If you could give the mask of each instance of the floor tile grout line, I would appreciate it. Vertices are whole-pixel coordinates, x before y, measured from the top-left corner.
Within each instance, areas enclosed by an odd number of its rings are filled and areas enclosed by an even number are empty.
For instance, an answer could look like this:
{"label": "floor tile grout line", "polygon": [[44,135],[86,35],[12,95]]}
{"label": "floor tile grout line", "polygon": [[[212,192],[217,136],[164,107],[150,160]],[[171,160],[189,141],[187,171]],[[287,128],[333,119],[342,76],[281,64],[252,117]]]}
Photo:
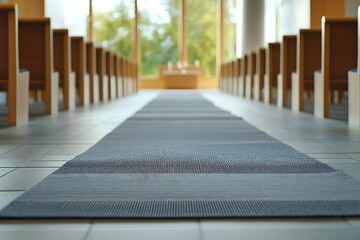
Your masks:
{"label": "floor tile grout line", "polygon": [[92,230],[94,224],[94,220],[91,220],[91,221],[87,230],[83,239],[84,240],[88,240],[89,237]]}

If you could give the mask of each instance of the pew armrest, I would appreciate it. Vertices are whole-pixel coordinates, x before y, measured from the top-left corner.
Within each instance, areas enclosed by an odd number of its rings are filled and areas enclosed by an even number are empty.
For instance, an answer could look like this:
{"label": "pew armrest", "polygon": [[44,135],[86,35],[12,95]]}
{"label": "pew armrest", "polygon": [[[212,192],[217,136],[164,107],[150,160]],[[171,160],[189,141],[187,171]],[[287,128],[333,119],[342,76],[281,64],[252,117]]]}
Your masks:
{"label": "pew armrest", "polygon": [[291,75],[291,110],[294,112],[300,112],[301,110],[301,104],[300,97],[304,96],[303,95],[302,90],[300,87],[299,77],[298,73],[294,72]]}
{"label": "pew armrest", "polygon": [[17,86],[16,107],[16,125],[26,125],[28,124],[29,114],[29,105],[28,101],[29,91],[29,83],[30,75],[29,71],[20,68],[18,76],[19,81]]}
{"label": "pew armrest", "polygon": [[357,71],[349,71],[348,74],[348,85],[349,105],[349,124],[351,125],[360,126],[360,89],[359,74],[356,69],[353,69]]}

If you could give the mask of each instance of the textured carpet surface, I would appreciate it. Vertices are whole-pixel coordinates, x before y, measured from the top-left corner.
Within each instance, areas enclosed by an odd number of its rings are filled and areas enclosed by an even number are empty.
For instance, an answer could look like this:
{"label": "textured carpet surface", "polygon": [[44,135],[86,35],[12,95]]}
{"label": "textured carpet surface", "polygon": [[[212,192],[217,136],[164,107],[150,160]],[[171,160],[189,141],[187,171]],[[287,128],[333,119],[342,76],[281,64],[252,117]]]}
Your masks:
{"label": "textured carpet surface", "polygon": [[118,127],[86,152],[76,157],[14,201],[0,212],[1,218],[180,218],[223,217],[291,217],[341,216],[360,216],[360,183],[347,175],[301,153],[273,138],[237,117],[214,106],[197,93],[171,92],[162,94]]}

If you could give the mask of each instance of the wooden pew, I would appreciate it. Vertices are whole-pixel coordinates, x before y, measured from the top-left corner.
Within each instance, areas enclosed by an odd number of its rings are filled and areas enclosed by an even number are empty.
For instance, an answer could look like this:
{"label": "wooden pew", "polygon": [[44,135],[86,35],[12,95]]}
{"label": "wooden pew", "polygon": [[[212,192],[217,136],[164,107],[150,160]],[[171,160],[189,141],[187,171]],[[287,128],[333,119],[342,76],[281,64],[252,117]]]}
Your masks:
{"label": "wooden pew", "polygon": [[297,44],[297,71],[292,74],[291,93],[291,109],[295,112],[304,111],[304,97],[305,93],[313,93],[314,89],[314,73],[316,70],[321,68],[321,29],[301,29],[299,32],[299,38]]}
{"label": "wooden pew", "polygon": [[274,99],[273,95],[276,93],[277,83],[277,75],[279,74],[280,70],[280,43],[276,42],[277,43],[269,43],[268,47],[266,50],[266,72],[264,76],[264,102],[267,104],[274,103]]}
{"label": "wooden pew", "polygon": [[91,42],[87,42],[86,45],[86,65],[87,73],[89,74],[90,84],[90,103],[92,104],[96,104],[100,101],[99,76],[97,73],[96,60],[96,50],[93,43]]}
{"label": "wooden pew", "polygon": [[105,50],[101,47],[97,47],[96,50],[96,65],[97,73],[99,76],[99,85],[100,97],[100,101],[104,102],[108,101],[109,97],[109,81],[108,76],[106,73]]}
{"label": "wooden pew", "polygon": [[49,18],[38,18],[36,19],[20,19],[18,28],[19,38],[19,60],[20,68],[28,69],[30,73],[30,77],[29,90],[36,91],[42,91],[42,96],[45,106],[45,114],[58,114],[58,107],[59,73],[54,71],[53,64],[53,46],[51,24]]}
{"label": "wooden pew", "polygon": [[116,81],[114,65],[113,54],[109,51],[105,51],[106,72],[106,74],[108,77],[108,95],[110,100],[112,100],[116,99]]}
{"label": "wooden pew", "polygon": [[262,94],[264,86],[264,78],[266,66],[266,52],[265,48],[259,48],[259,50],[257,52],[257,56],[256,60],[257,60],[256,68],[256,72],[254,76],[254,99],[257,101],[263,101],[263,94]]}
{"label": "wooden pew", "polygon": [[251,52],[249,55],[248,70],[247,69],[246,84],[246,98],[248,99],[252,99],[254,95],[253,96],[254,82],[254,76],[256,72],[256,62],[257,64],[256,56],[257,56],[255,52]]}
{"label": "wooden pew", "polygon": [[288,104],[288,97],[291,90],[291,79],[292,73],[296,72],[296,68],[297,64],[296,65],[297,51],[297,35],[283,35],[283,41],[281,45],[280,66],[280,72],[277,78],[277,106],[281,108],[286,107],[291,107]]}
{"label": "wooden pew", "polygon": [[65,110],[71,110],[75,109],[76,103],[76,85],[75,72],[71,71],[71,45],[69,34],[67,29],[53,29],[53,47],[54,67],[57,72],[59,72],[59,86],[62,91],[63,95],[63,104]]}
{"label": "wooden pew", "polygon": [[29,72],[24,70],[19,70],[19,51],[17,43],[18,43],[18,23],[17,6],[13,4],[1,4],[0,7],[0,91],[7,92],[8,126],[20,125],[24,125],[28,123],[29,115],[28,99],[29,91]]}
{"label": "wooden pew", "polygon": [[[358,38],[357,41],[357,69],[352,69],[352,70],[348,72],[348,86],[349,106],[349,124],[351,125],[360,126],[360,77],[359,73],[360,69],[360,38]],[[360,15],[360,6],[358,9],[358,19]],[[360,32],[360,27],[358,24],[358,36]]]}
{"label": "wooden pew", "polygon": [[237,94],[235,95],[240,96],[240,78],[242,75],[242,58],[238,58],[236,61],[237,69],[237,74],[236,78],[237,84],[237,88],[236,90]]}
{"label": "wooden pew", "polygon": [[232,79],[233,71],[231,62],[228,62],[226,65],[226,71],[227,75],[226,82],[226,91],[227,93],[231,93],[232,89]]}
{"label": "wooden pew", "polygon": [[218,87],[220,91],[223,91],[223,87],[224,73],[223,66],[225,65],[222,63],[220,64],[219,77],[219,83]]}
{"label": "wooden pew", "polygon": [[77,36],[75,37],[71,37],[71,68],[75,73],[76,78],[76,82],[77,94],[79,98],[79,102],[80,106],[85,106],[89,105],[90,101],[90,77],[86,70],[86,52],[84,38],[81,36]]}
{"label": "wooden pew", "polygon": [[127,59],[125,58],[122,59],[122,64],[121,69],[123,81],[122,82],[122,96],[124,96],[124,97],[128,95],[127,92],[127,87],[128,89],[127,82],[128,80],[127,73],[128,75],[127,70]]}
{"label": "wooden pew", "polygon": [[348,83],[347,79],[349,70],[357,67],[357,18],[352,17],[334,18],[328,18],[322,17],[322,48],[321,71],[315,71],[315,84],[314,88],[315,100],[314,112],[316,116],[320,118],[329,117],[330,111],[330,91],[347,91]]}
{"label": "wooden pew", "polygon": [[242,59],[241,64],[241,74],[239,78],[239,96],[241,97],[245,97],[246,83],[246,77],[248,73],[248,55],[245,54]]}
{"label": "wooden pew", "polygon": [[238,63],[237,59],[236,59],[231,62],[232,66],[232,92],[230,92],[234,95],[238,95],[238,74],[239,70],[238,67]]}
{"label": "wooden pew", "polygon": [[115,54],[113,56],[114,72],[116,80],[116,98],[118,98],[122,97],[122,80],[121,65],[121,61],[122,61],[121,57],[120,57]]}

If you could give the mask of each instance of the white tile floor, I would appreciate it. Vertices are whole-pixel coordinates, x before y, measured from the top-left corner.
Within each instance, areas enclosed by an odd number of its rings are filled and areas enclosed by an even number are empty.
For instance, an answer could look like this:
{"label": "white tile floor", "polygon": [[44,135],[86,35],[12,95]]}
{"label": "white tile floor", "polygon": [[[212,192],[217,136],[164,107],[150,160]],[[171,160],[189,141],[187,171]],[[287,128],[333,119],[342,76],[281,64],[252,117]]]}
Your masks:
{"label": "white tile floor", "polygon": [[[177,220],[161,221],[141,220],[101,221],[97,220],[67,221],[0,221],[0,240],[49,240],[66,239],[70,240],[125,239],[137,240],[152,239],[222,240],[258,239],[279,240],[299,239],[330,240],[334,239],[351,240],[360,239],[360,218],[317,218],[313,219],[239,219],[217,220]],[[15,198],[78,154],[86,150],[158,94],[159,91],[142,91],[137,95],[113,102],[62,113],[54,117],[43,117],[32,119],[29,126],[6,128],[0,129],[0,209]],[[360,180],[360,128],[348,126],[345,122],[317,119],[310,115],[301,113],[294,113],[261,103],[241,99],[214,91],[202,91],[204,95],[220,107],[240,116],[260,129],[301,151]]]}

